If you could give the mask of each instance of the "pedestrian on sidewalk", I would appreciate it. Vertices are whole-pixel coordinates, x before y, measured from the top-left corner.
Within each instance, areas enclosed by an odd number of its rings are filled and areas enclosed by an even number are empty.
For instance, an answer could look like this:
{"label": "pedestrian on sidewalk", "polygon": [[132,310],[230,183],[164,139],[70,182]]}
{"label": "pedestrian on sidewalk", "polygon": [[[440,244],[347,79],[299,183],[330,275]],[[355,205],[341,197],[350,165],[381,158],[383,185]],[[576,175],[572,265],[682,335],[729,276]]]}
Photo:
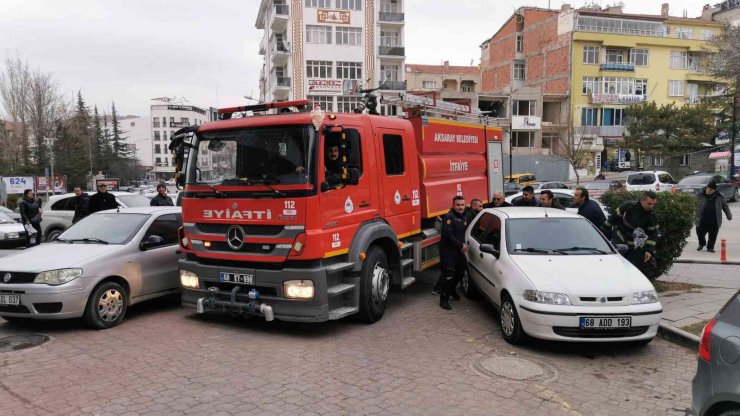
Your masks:
{"label": "pedestrian on sidewalk", "polygon": [[[720,227],[722,223],[722,212],[723,210],[728,220],[732,220],[732,215],[724,196],[716,191],[717,184],[711,180],[707,185],[699,198],[699,206],[697,212],[697,223],[696,232],[698,237],[699,243],[697,250],[700,251],[706,246],[708,252],[715,253],[714,248]],[[706,237],[708,233],[708,242]]]}
{"label": "pedestrian on sidewalk", "polygon": [[614,241],[619,244],[624,244],[628,245],[628,251],[623,256],[636,267],[642,271],[649,265],[654,257],[658,232],[658,219],[653,209],[657,203],[657,195],[652,191],[645,191],[639,201],[628,201],[619,206],[616,210],[604,224],[605,232],[611,232],[611,227],[616,227],[616,232],[614,236]]}
{"label": "pedestrian on sidewalk", "polygon": [[443,218],[442,223],[440,253],[442,274],[444,275],[442,290],[440,294],[440,307],[447,310],[452,310],[448,300],[451,296],[457,300],[461,297],[457,292],[456,288],[462,279],[467,268],[467,264],[466,255],[468,247],[464,241],[467,224],[467,219],[465,215],[465,201],[464,197],[458,195],[453,198],[453,207]]}
{"label": "pedestrian on sidewalk", "polygon": [[[24,227],[32,227],[36,232],[36,237],[33,245],[39,245],[42,237],[42,230],[40,224],[42,218],[43,210],[41,210],[41,203],[39,199],[34,197],[33,189],[26,189],[19,205],[19,209]],[[31,247],[31,234],[27,228],[26,231],[26,247]]]}
{"label": "pedestrian on sidewalk", "polygon": [[111,209],[116,209],[119,205],[114,195],[109,193],[107,190],[107,184],[101,183],[97,185],[98,192],[94,194],[90,197],[88,208],[89,215],[101,211]]}

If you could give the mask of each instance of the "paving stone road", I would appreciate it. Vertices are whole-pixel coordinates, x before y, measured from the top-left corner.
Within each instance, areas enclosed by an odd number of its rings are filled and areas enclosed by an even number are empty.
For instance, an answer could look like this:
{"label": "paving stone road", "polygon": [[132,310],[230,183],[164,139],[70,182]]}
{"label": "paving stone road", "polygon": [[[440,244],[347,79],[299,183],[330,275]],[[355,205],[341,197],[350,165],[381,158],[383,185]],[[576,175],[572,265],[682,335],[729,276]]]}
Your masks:
{"label": "paving stone road", "polygon": [[[0,320],[0,337],[22,333],[48,334],[52,340],[36,348],[0,354],[0,413],[9,415],[90,414],[178,414],[309,415],[334,414],[393,415],[685,415],[690,405],[690,381],[696,369],[696,353],[656,338],[648,347],[582,344],[578,345],[535,342],[523,348],[510,347],[502,338],[495,313],[482,302],[465,300],[453,303],[453,312],[440,310],[430,292],[437,271],[430,272],[404,293],[394,293],[384,319],[372,326],[346,321],[309,325],[193,315],[194,311],[170,305],[147,304],[131,308],[129,318],[119,327],[105,331],[91,331],[74,322],[11,325]],[[505,362],[495,357],[525,360],[535,379],[516,381],[486,373],[487,364]],[[510,370],[516,371],[517,361],[512,359]]]}

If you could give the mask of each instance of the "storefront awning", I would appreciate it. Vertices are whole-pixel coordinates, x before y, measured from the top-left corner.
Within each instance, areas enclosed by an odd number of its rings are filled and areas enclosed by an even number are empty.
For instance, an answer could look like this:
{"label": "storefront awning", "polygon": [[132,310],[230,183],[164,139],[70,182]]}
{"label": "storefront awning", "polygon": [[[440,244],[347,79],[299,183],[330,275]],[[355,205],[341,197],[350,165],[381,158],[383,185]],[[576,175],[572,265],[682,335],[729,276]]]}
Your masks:
{"label": "storefront awning", "polygon": [[722,159],[729,159],[731,155],[731,151],[721,151],[717,152],[713,152],[709,154],[709,159],[713,160]]}

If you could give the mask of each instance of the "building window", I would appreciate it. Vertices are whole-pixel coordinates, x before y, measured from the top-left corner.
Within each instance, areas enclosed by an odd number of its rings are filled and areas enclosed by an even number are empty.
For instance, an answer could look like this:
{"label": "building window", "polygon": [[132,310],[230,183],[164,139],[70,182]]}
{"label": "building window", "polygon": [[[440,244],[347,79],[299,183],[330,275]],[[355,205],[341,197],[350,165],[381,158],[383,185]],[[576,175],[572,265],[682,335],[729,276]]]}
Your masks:
{"label": "building window", "polygon": [[687,69],[691,70],[692,71],[699,71],[700,69],[700,56],[697,54],[692,53],[688,53],[687,56]]}
{"label": "building window", "polygon": [[523,52],[523,34],[519,33],[517,33],[516,36],[516,52]]}
{"label": "building window", "polygon": [[621,94],[628,95],[633,94],[634,88],[634,79],[627,77],[603,77],[603,86],[602,91],[606,94]]}
{"label": "building window", "polygon": [[514,131],[511,133],[512,137],[512,147],[523,148],[530,148],[534,147],[534,132],[524,131]]}
{"label": "building window", "polygon": [[553,154],[557,149],[558,144],[560,139],[558,133],[542,133],[542,149],[549,149]]}
{"label": "building window", "polygon": [[583,51],[583,64],[598,64],[599,58],[599,46],[584,46]]}
{"label": "building window", "polygon": [[362,28],[346,27],[336,27],[336,45],[362,45]]}
{"label": "building window", "polygon": [[634,94],[637,95],[647,95],[648,93],[648,80],[646,79],[635,79],[634,82]]}
{"label": "building window", "polygon": [[577,30],[591,32],[611,33],[627,35],[652,36],[662,37],[665,33],[665,28],[662,22],[654,22],[634,20],[629,20],[606,17],[601,17],[579,16],[577,19]]}
{"label": "building window", "polygon": [[630,61],[633,65],[638,66],[648,66],[648,49],[636,48],[630,49]]}
{"label": "building window", "polygon": [[160,126],[159,118],[158,117],[154,117],[153,120],[153,127],[155,128],[159,128]]}
{"label": "building window", "polygon": [[524,61],[514,61],[514,80],[524,80],[525,78],[525,65]]}
{"label": "building window", "polygon": [[332,61],[321,61],[307,60],[306,63],[307,78],[321,78],[323,79],[332,78],[332,69],[333,65]]}
{"label": "building window", "polygon": [[388,80],[391,81],[398,81],[399,68],[398,65],[393,65],[381,64],[380,69],[381,82]]}
{"label": "building window", "polygon": [[536,101],[532,100],[528,101],[522,100],[514,100],[512,110],[512,115],[517,116],[536,116]]}
{"label": "building window", "polygon": [[306,28],[306,43],[317,44],[331,44],[332,30],[331,26],[307,25]]}
{"label": "building window", "polygon": [[157,166],[162,166],[161,159],[160,157],[156,157],[155,160],[156,167]]}
{"label": "building window", "polygon": [[154,139],[155,141],[159,141],[160,139],[160,132],[158,131],[154,131]]}
{"label": "building window", "polygon": [[611,49],[607,48],[606,51],[606,63],[611,64],[622,64],[623,62],[623,51],[620,49]]}
{"label": "building window", "polygon": [[583,77],[582,82],[582,95],[598,94],[600,90],[599,91],[599,87],[600,79],[596,77]]}
{"label": "building window", "polygon": [[181,124],[185,126],[189,126],[190,125],[189,120],[189,118],[183,117],[185,118],[181,118]]}
{"label": "building window", "polygon": [[436,81],[422,81],[422,89],[427,90],[436,90],[437,88],[437,86]]}
{"label": "building window", "polygon": [[668,82],[669,90],[668,95],[671,96],[677,96],[681,97],[684,96],[684,81],[682,80],[669,80]]}
{"label": "building window", "polygon": [[714,38],[715,34],[714,30],[706,29],[704,30],[703,30],[701,38],[703,39],[701,40],[710,40]]}
{"label": "building window", "polygon": [[353,79],[362,80],[362,62],[348,62],[338,61],[336,65],[336,74],[337,78],[342,79]]}
{"label": "building window", "polygon": [[606,126],[623,126],[623,109],[619,108],[603,108],[602,111],[601,125]]}
{"label": "building window", "polygon": [[380,31],[380,46],[387,46],[394,47],[399,46],[399,32],[393,31]]}
{"label": "building window", "polygon": [[663,156],[655,155],[653,155],[652,158],[652,165],[655,166],[663,166]]}
{"label": "building window", "polygon": [[688,53],[680,51],[671,51],[670,60],[670,69],[686,69],[687,67]]}
{"label": "building window", "polygon": [[135,127],[135,122],[131,122],[130,125],[130,127]]}
{"label": "building window", "polygon": [[361,4],[362,0],[336,0],[336,9],[357,10],[361,10]]}
{"label": "building window", "polygon": [[691,154],[683,154],[681,160],[680,165],[687,166],[691,165]]}
{"label": "building window", "polygon": [[680,39],[692,39],[692,29],[690,28],[677,28],[676,31],[676,37]]}
{"label": "building window", "polygon": [[314,105],[319,104],[322,110],[327,111],[333,111],[333,96],[311,95],[307,97]]}
{"label": "building window", "polygon": [[385,166],[386,175],[402,175],[404,171],[403,151],[402,136],[385,134],[383,137],[383,142]]}
{"label": "building window", "polygon": [[331,0],[305,0],[305,7],[310,8],[330,8],[331,6]]}
{"label": "building window", "polygon": [[155,144],[155,154],[159,154],[163,153],[161,151],[161,145],[159,144]]}
{"label": "building window", "polygon": [[597,113],[597,108],[583,108],[582,111],[581,126],[598,126]]}
{"label": "building window", "polygon": [[352,113],[356,107],[357,109],[361,102],[361,97],[345,96],[337,96],[337,108],[338,112],[348,113]]}
{"label": "building window", "polygon": [[461,92],[474,92],[475,90],[475,83],[471,81],[463,81],[461,84]]}

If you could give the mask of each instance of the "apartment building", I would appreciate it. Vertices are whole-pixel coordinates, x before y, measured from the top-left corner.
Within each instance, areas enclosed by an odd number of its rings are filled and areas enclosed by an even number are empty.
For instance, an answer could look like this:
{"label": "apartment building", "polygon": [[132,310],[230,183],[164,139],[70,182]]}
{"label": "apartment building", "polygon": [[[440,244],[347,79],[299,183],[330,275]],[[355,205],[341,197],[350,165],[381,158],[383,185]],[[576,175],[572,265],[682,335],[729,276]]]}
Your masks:
{"label": "apartment building", "polygon": [[131,117],[120,119],[119,123],[121,128],[125,133],[127,147],[134,149],[134,153],[140,164],[146,171],[152,171],[154,164],[152,138],[152,128],[151,117]]}
{"label": "apartment building", "polygon": [[[359,88],[382,87],[380,92],[405,91],[404,65],[405,61],[403,0],[261,0],[256,27],[265,31],[258,52],[265,56],[260,78],[260,101],[281,101],[309,98],[327,111],[352,112],[360,102]],[[381,113],[395,114],[396,108],[380,105]]]}
{"label": "apartment building", "polygon": [[476,66],[451,66],[448,61],[444,61],[443,65],[429,65],[405,64],[405,73],[407,90],[411,92],[436,93],[442,100],[463,103],[474,109],[478,107],[478,94],[480,90],[480,68]]}
{"label": "apartment building", "polygon": [[[716,82],[704,70],[701,63],[707,52],[707,41],[722,29],[722,24],[712,21],[712,14],[705,8],[701,18],[670,17],[668,4],[663,4],[659,15],[626,14],[620,6],[574,9],[565,3],[560,10],[524,7],[517,10],[495,35],[481,45],[482,90],[478,107],[510,119],[512,154],[527,155],[558,153],[564,142],[593,152],[587,164],[591,171],[601,166],[604,160],[616,158],[625,132],[624,109],[631,104],[648,101],[664,104],[690,105],[700,102],[701,98],[721,91]],[[527,130],[520,130],[522,123],[518,116],[528,116]]]}

